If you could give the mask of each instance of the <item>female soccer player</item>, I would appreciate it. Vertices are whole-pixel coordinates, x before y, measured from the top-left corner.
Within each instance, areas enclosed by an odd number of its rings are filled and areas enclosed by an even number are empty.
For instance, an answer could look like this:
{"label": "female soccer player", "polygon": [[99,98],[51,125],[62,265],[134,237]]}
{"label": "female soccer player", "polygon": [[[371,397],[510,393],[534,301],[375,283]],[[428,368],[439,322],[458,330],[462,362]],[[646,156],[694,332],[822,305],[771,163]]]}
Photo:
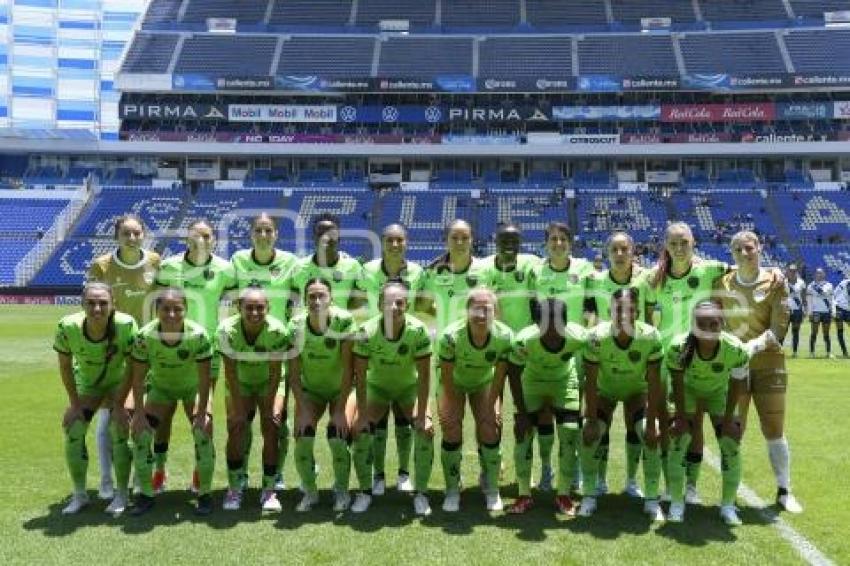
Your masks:
{"label": "female soccer player", "polygon": [[[406,260],[407,243],[407,232],[404,227],[398,224],[391,224],[384,229],[381,236],[382,250],[381,258],[364,263],[362,277],[357,283],[357,289],[365,295],[369,319],[382,313],[380,297],[381,289],[390,280],[400,280],[407,288],[408,305],[414,305],[416,297],[421,288],[423,280],[423,269],[417,264]],[[396,446],[398,454],[398,476],[397,487],[400,492],[414,492],[414,486],[409,474],[410,456],[413,440],[413,433],[410,420],[406,418],[404,409],[397,403],[392,403],[395,427]],[[384,412],[384,417],[376,422],[372,440],[374,476],[371,495],[378,496],[383,495],[386,489],[385,468],[388,422],[388,412]]]}
{"label": "female soccer player", "polygon": [[588,348],[584,355],[586,370],[584,391],[585,407],[582,453],[583,488],[584,494],[579,511],[580,516],[590,516],[595,512],[599,463],[602,455],[598,449],[600,441],[610,427],[618,403],[622,403],[625,420],[637,436],[638,452],[642,450],[645,487],[644,511],[655,520],[664,520],[658,501],[658,488],[661,469],[661,458],[657,427],[658,409],[662,395],[659,366],[662,358],[662,343],[658,330],[637,318],[637,307],[640,302],[638,289],[623,287],[612,293],[611,308],[611,320],[599,324],[588,332]]}
{"label": "female soccer player", "polygon": [[512,394],[517,412],[515,427],[516,442],[514,456],[519,494],[519,498],[506,509],[510,513],[526,513],[533,505],[530,491],[534,426],[541,411],[546,409],[555,416],[559,443],[559,466],[555,504],[558,512],[569,515],[574,511],[569,492],[578,468],[577,452],[580,432],[578,354],[586,346],[586,337],[584,328],[568,321],[566,304],[558,299],[534,299],[532,311],[533,324],[521,330],[515,338],[509,358],[508,372]]}
{"label": "female soccer player", "polygon": [[[610,268],[604,271],[593,273],[587,280],[587,309],[590,314],[590,325],[593,326],[600,321],[610,320],[611,308],[610,302],[614,292],[621,288],[634,288],[638,290],[638,302],[636,306],[638,319],[651,324],[654,305],[651,301],[649,271],[640,267],[635,261],[635,246],[633,238],[625,232],[614,232],[607,240],[606,247]],[[641,452],[641,443],[632,423],[624,412],[626,434],[627,474],[626,493],[633,497],[642,497],[636,478]],[[602,495],[608,492],[607,477],[607,464],[610,439],[606,430],[600,440],[599,450],[601,457],[599,465],[599,479],[597,483],[598,494]]]}
{"label": "female soccer player", "polygon": [[831,344],[830,329],[833,311],[833,286],[826,278],[824,268],[816,268],[814,279],[807,288],[807,300],[811,325],[810,346],[810,357],[815,358],[815,347],[819,329],[822,328],[827,358],[831,357]]}
{"label": "female soccer player", "polygon": [[85,488],[88,461],[85,437],[92,418],[98,408],[104,406],[111,408],[114,414],[110,427],[112,454],[111,461],[115,468],[117,490],[105,512],[115,515],[122,515],[127,505],[131,458],[127,417],[124,405],[129,389],[130,365],[126,363],[137,327],[133,318],[126,314],[115,311],[111,288],[104,283],[90,282],[84,288],[82,296],[83,311],[63,318],[59,322],[53,346],[58,356],[60,375],[69,399],[69,406],[63,418],[63,426],[65,433],[65,454],[74,489],[70,503],[63,509],[62,514],[75,514],[89,503]]}
{"label": "female soccer player", "polygon": [[736,405],[746,386],[748,357],[746,346],[733,335],[723,331],[723,313],[715,303],[706,301],[698,304],[694,310],[693,327],[690,333],[675,339],[666,354],[665,359],[671,373],[675,407],[668,464],[668,478],[671,503],[667,519],[671,522],[684,521],[685,505],[684,499],[685,457],[691,438],[692,420],[698,405],[704,406],[714,427],[722,458],[722,492],[720,514],[726,525],[741,525],[734,502],[741,477],[741,459],[739,451],[741,424],[735,420]]}
{"label": "female soccer player", "polygon": [[[592,264],[585,259],[571,256],[572,242],[572,234],[567,224],[560,222],[550,222],[545,231],[545,244],[547,257],[533,266],[530,273],[531,280],[529,285],[536,297],[557,298],[565,303],[568,322],[584,327],[587,323],[585,312],[585,291],[588,279],[594,271]],[[538,486],[542,491],[551,489],[553,476],[551,464],[551,456],[556,432],[552,412],[544,408],[537,416],[536,425],[542,470],[540,481]],[[584,374],[584,367],[579,357],[575,363],[580,376]],[[576,488],[579,482],[576,478],[574,482]]]}
{"label": "female soccer player", "polygon": [[[318,501],[314,453],[314,445],[318,422],[327,408],[330,415],[327,434],[333,462],[335,500],[333,509],[338,512],[347,510],[350,504],[349,483],[351,460],[348,444],[356,415],[356,406],[350,396],[353,384],[352,359],[351,353],[354,324],[350,313],[332,305],[332,288],[330,283],[323,279],[314,278],[306,282],[304,300],[307,310],[296,315],[289,324],[290,341],[296,352],[289,361],[289,380],[296,403],[296,436],[295,459],[305,495],[295,509],[300,512],[309,511]],[[369,489],[372,482],[368,481],[361,489]],[[360,442],[369,441],[365,435]]]}
{"label": "female soccer player", "polygon": [[[367,320],[359,330],[353,350],[355,379],[361,395],[366,401],[362,413],[369,428],[358,432],[353,457],[357,474],[365,477],[360,483],[367,482],[371,476],[370,455],[370,430],[375,430],[380,421],[385,421],[391,406],[399,406],[404,419],[415,424],[416,431],[414,457],[415,481],[414,511],[417,515],[426,516],[432,513],[427,494],[433,459],[433,429],[428,411],[430,376],[431,343],[427,326],[407,313],[409,290],[402,281],[390,281],[382,287],[379,296],[382,314]],[[352,506],[352,512],[365,512],[371,501],[371,494],[361,491]]]}
{"label": "female soccer player", "polygon": [[838,341],[844,358],[848,358],[848,352],[844,336],[844,323],[850,323],[850,275],[847,275],[835,288],[834,295],[836,315],[835,315],[837,335]]}
{"label": "female soccer player", "polygon": [[[189,225],[186,241],[186,249],[184,253],[171,256],[163,261],[156,277],[157,286],[163,288],[172,287],[184,289],[188,303],[187,318],[202,325],[210,337],[214,337],[218,326],[220,301],[227,291],[237,288],[233,268],[227,260],[213,254],[215,247],[215,237],[212,226],[205,220],[198,220]],[[157,431],[163,436],[154,440],[154,452],[155,466],[153,480],[154,493],[161,493],[165,488],[167,479],[166,471],[169,437],[164,435],[170,433],[172,424],[167,416]],[[220,357],[216,352],[211,362],[211,375],[213,390],[219,373]],[[198,475],[194,472],[192,483],[193,489],[197,489]]]}
{"label": "female soccer player", "polygon": [[[697,303],[709,298],[715,281],[731,269],[726,263],[695,257],[695,240],[689,225],[680,221],[669,225],[666,230],[664,245],[657,264],[650,275],[650,302],[659,304],[660,310],[658,325],[665,352],[675,338],[689,331],[693,310]],[[697,486],[703,454],[703,415],[699,410],[694,417],[690,450],[686,456],[687,470],[686,502],[690,504],[701,504]],[[664,393],[659,409],[661,418],[666,422],[668,416],[667,395],[670,391],[670,376],[665,365],[661,370]],[[662,425],[662,459],[666,460],[667,427]]]}
{"label": "female soccer player", "polygon": [[[209,413],[211,384],[210,363],[213,353],[212,344],[202,325],[186,319],[188,301],[183,289],[169,288],[159,292],[155,303],[157,318],[140,329],[136,337],[132,351],[133,362],[132,381],[136,407],[143,408],[134,412],[132,427],[133,433],[135,470],[141,484],[141,492],[132,511],[133,515],[141,515],[149,511],[154,505],[152,478],[153,457],[152,446],[155,432],[173,413],[180,401],[191,424],[195,450],[195,459],[200,479],[196,511],[199,515],[209,514],[212,509],[211,484],[214,470],[215,454],[212,436],[212,419]],[[145,390],[145,376],[148,375],[147,394]]]}
{"label": "female soccer player", "polygon": [[789,320],[792,336],[792,357],[796,358],[798,353],[800,329],[803,319],[804,314],[807,310],[806,292],[807,288],[805,282],[799,275],[797,265],[792,263],[787,266],[785,275],[786,279],[786,289],[788,296],[788,306],[790,310],[790,320]]}
{"label": "female soccer player", "polygon": [[239,313],[224,320],[218,329],[217,347],[224,362],[229,411],[228,416],[227,463],[229,488],[223,504],[224,510],[239,510],[242,498],[242,472],[244,468],[245,429],[252,420],[249,416],[259,411],[263,442],[263,476],[260,503],[264,511],[281,511],[281,505],[274,491],[277,470],[278,426],[273,416],[274,401],[281,377],[281,365],[288,342],[287,331],[283,323],[267,315],[269,304],[268,297],[263,289],[249,287],[241,292],[238,304]]}
{"label": "female soccer player", "polygon": [[[268,314],[285,324],[288,320],[288,304],[291,296],[288,281],[289,273],[297,261],[296,256],[289,252],[281,250],[275,247],[278,237],[278,230],[275,220],[268,213],[262,213],[253,219],[251,227],[251,248],[235,252],[230,260],[233,267],[238,287],[241,289],[260,286],[266,290],[269,306]],[[285,377],[281,382],[276,396],[274,411],[276,421],[279,422],[278,467],[277,487],[283,489],[283,472],[285,460],[288,451],[289,429],[287,425],[288,390]],[[249,459],[252,443],[252,418],[245,425],[245,462]],[[247,473],[243,470],[243,488],[247,483]]]}
{"label": "female soccer player", "polygon": [[[149,291],[154,287],[155,274],[160,264],[160,257],[157,253],[144,249],[145,229],[142,221],[137,215],[127,214],[116,219],[114,225],[114,237],[118,246],[113,252],[94,258],[87,275],[88,280],[106,283],[113,289],[114,309],[132,316],[139,326],[148,322],[149,312],[145,312],[146,298]],[[98,414],[96,438],[101,475],[99,495],[100,499],[113,499],[113,491],[111,455],[109,425],[109,410],[101,409]],[[132,398],[128,396],[128,403],[132,403]]]}
{"label": "female soccer player", "polygon": [[440,336],[438,353],[441,361],[440,386],[438,401],[440,421],[443,436],[441,457],[446,487],[443,511],[458,512],[460,503],[460,474],[462,455],[463,419],[467,398],[472,409],[485,479],[486,509],[497,512],[503,508],[498,486],[501,457],[499,444],[500,436],[496,413],[500,392],[496,387],[504,384],[507,358],[511,348],[512,335],[509,328],[497,320],[497,296],[486,287],[469,291],[466,303],[467,314],[465,318],[449,325]]}
{"label": "female soccer player", "polygon": [[[728,330],[742,340],[751,340],[769,329],[782,344],[789,317],[785,280],[779,271],[760,268],[760,262],[762,249],[757,236],[753,232],[743,231],[733,236],[731,243],[732,253],[737,269],[721,278],[717,284],[724,311]],[[802,507],[791,492],[789,446],[784,434],[785,407],[788,378],[785,365],[785,356],[781,348],[773,348],[755,355],[750,362],[748,388],[740,398],[739,409],[742,426],[746,427],[750,400],[754,402],[760,421],[762,433],[767,442],[768,454],[777,482],[777,503],[792,514],[802,512]]]}

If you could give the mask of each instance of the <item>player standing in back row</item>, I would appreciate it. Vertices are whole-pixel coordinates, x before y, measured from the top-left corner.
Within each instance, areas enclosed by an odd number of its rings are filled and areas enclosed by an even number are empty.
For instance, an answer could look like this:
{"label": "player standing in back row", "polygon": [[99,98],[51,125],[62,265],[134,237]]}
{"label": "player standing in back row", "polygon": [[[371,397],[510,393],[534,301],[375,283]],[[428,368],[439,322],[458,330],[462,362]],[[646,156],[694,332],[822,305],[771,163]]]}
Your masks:
{"label": "player standing in back row", "polygon": [[786,273],[786,285],[788,296],[788,305],[790,312],[790,317],[789,322],[792,335],[792,357],[796,358],[798,353],[800,329],[804,314],[807,310],[807,303],[806,299],[807,295],[805,282],[799,275],[797,265],[792,263],[787,266]]}
{"label": "player standing in back row", "polygon": [[822,327],[827,359],[831,357],[831,345],[830,328],[834,310],[833,297],[834,290],[831,283],[827,281],[824,269],[816,268],[814,279],[807,287],[807,295],[808,313],[811,324],[810,347],[810,357],[815,358],[815,348],[819,329]]}
{"label": "player standing in back row", "polygon": [[835,309],[835,318],[838,342],[842,350],[842,354],[844,358],[848,358],[848,348],[847,350],[844,334],[844,323],[850,323],[850,276],[846,276],[834,289]]}

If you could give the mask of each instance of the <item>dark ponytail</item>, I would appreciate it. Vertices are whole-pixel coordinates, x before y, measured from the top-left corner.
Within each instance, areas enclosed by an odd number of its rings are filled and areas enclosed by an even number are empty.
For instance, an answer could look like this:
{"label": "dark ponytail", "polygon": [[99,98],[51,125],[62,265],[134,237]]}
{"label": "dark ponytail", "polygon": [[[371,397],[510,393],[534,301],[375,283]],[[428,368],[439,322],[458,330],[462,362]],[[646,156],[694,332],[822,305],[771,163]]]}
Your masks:
{"label": "dark ponytail", "polygon": [[684,372],[690,367],[696,352],[697,344],[697,336],[692,332],[689,333],[685,342],[684,347],[679,357],[679,364]]}

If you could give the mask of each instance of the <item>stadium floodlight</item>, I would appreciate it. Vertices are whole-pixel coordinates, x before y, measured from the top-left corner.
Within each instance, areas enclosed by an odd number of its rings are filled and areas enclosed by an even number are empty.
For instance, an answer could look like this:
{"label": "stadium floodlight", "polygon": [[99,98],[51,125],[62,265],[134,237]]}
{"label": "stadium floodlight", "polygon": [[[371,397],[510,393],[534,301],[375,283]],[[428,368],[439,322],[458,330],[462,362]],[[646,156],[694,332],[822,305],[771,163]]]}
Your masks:
{"label": "stadium floodlight", "polygon": [[378,25],[379,31],[383,33],[389,33],[405,35],[409,33],[410,29],[410,21],[403,19],[388,19],[386,20],[379,20]]}
{"label": "stadium floodlight", "polygon": [[235,18],[207,18],[206,23],[208,32],[213,33],[223,33],[232,34],[236,33],[237,21]]}
{"label": "stadium floodlight", "polygon": [[641,18],[641,32],[644,33],[663,31],[669,32],[672,25],[672,19],[668,17],[647,17],[645,18]]}
{"label": "stadium floodlight", "polygon": [[824,17],[825,27],[832,28],[843,28],[850,27],[850,11],[835,11],[831,12],[825,12]]}

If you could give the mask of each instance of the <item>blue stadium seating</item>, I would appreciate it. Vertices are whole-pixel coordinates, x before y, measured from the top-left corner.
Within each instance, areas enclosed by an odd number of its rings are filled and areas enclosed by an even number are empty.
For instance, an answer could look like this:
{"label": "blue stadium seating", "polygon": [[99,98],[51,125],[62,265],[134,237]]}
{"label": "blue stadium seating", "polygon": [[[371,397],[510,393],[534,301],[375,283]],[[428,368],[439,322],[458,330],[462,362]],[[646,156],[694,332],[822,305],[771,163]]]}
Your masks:
{"label": "blue stadium seating", "polygon": [[568,37],[528,37],[524,38],[512,37],[490,37],[480,43],[479,54],[480,58],[479,76],[486,78],[509,78],[516,79],[545,77],[551,79],[564,79],[572,76],[572,40]]}
{"label": "blue stadium seating", "polygon": [[603,0],[576,0],[572,2],[553,2],[549,0],[526,0],[527,10],[527,19],[529,24],[539,29],[568,28],[588,27],[589,30],[593,27],[604,28],[607,23],[607,17]]}
{"label": "blue stadium seating", "polygon": [[846,11],[850,10],[850,0],[790,0],[791,7],[797,17],[812,19],[823,21],[823,12]]}
{"label": "blue stadium seating", "polygon": [[[847,236],[850,231],[850,195],[846,192],[778,192],[773,195],[777,208],[780,212],[783,222],[788,229],[800,243],[812,244],[817,243],[821,244],[827,243],[830,237],[839,237],[847,240]],[[822,241],[817,242],[818,236]]]}
{"label": "blue stadium seating", "polygon": [[184,194],[170,189],[135,188],[123,189],[115,189],[105,188],[93,201],[78,220],[72,236],[77,237],[97,236],[112,238],[114,221],[120,216],[129,212],[139,215],[142,219],[151,235],[172,229],[171,222],[184,206]]}
{"label": "blue stadium seating", "polygon": [[690,23],[695,21],[696,15],[691,2],[676,0],[611,0],[614,21],[632,24],[640,24],[641,18],[652,17],[670,17],[673,24]]}
{"label": "blue stadium seating", "polygon": [[781,0],[700,0],[699,4],[704,19],[710,21],[781,21],[790,18]]}
{"label": "blue stadium seating", "polygon": [[214,75],[247,76],[268,76],[271,72],[271,67],[278,38],[273,36],[237,35],[232,36],[210,35],[195,35],[185,41],[175,68],[175,73],[206,73]]}
{"label": "blue stadium seating", "polygon": [[834,284],[846,277],[850,277],[850,246],[846,245],[802,245],[799,249],[801,258],[806,269],[805,276],[807,282],[811,281],[816,268],[821,267],[825,269],[828,280]]}
{"label": "blue stadium seating", "polygon": [[171,23],[176,21],[182,1],[183,0],[152,0],[149,5],[144,20],[144,24],[156,24]]}
{"label": "blue stadium seating", "polygon": [[31,284],[35,286],[78,286],[82,284],[92,260],[96,257],[115,249],[115,243],[112,239],[102,238],[69,238],[64,241],[53,254],[48,262],[36,275]]}
{"label": "blue stadium seating", "polygon": [[270,20],[270,25],[283,26],[309,26],[313,27],[320,26],[345,26],[350,19],[352,0],[275,0]]}
{"label": "blue stadium seating", "polygon": [[786,69],[775,35],[771,32],[754,33],[693,33],[684,35],[680,43],[687,73],[785,73]]}
{"label": "blue stadium seating", "polygon": [[184,22],[191,23],[196,22],[205,23],[207,18],[236,18],[239,23],[253,23],[262,22],[269,2],[262,0],[190,0],[182,20]]}
{"label": "blue stadium seating", "polygon": [[467,28],[476,28],[484,30],[503,30],[511,28],[517,25],[520,19],[520,8],[518,0],[466,0],[462,1],[451,1],[442,3],[442,25],[448,29]]}
{"label": "blue stadium seating", "polygon": [[153,33],[137,33],[124,59],[123,72],[140,73],[163,73],[167,70],[179,38],[177,34]]}
{"label": "blue stadium seating", "polygon": [[324,37],[296,36],[284,42],[277,70],[278,75],[317,75],[325,77],[354,77],[361,78],[370,76],[374,49],[376,40],[371,37]]}
{"label": "blue stadium seating", "polygon": [[51,228],[57,216],[69,203],[68,199],[37,199],[17,198],[15,199],[0,199],[0,244],[4,252],[0,256],[0,286],[15,284],[14,274],[16,266],[25,255],[37,244],[42,234]]}
{"label": "blue stadium seating", "polygon": [[785,37],[785,42],[796,72],[850,72],[850,30],[806,30],[787,33]]}
{"label": "blue stadium seating", "polygon": [[387,40],[382,46],[378,72],[380,77],[397,77],[431,79],[438,75],[472,75],[472,40],[467,38],[394,37]]}
{"label": "blue stadium seating", "polygon": [[434,22],[436,9],[434,0],[418,0],[414,2],[407,2],[396,0],[358,0],[357,25],[361,27],[373,27],[381,20],[408,20],[411,26],[418,28],[431,27]]}
{"label": "blue stadium seating", "polygon": [[615,35],[587,36],[578,43],[579,57],[579,69],[582,74],[602,74],[624,76],[675,76],[679,75],[671,40],[667,36]]}

